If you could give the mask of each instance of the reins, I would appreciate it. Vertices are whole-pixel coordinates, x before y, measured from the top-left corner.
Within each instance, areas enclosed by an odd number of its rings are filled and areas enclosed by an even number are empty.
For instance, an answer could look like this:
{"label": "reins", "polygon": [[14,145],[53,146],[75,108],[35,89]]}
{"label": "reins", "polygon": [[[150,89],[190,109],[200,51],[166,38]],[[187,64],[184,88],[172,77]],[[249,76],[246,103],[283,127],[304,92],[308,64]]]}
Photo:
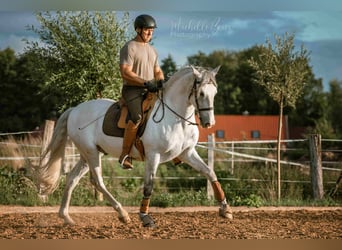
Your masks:
{"label": "reins", "polygon": [[[157,108],[152,117],[152,118],[155,123],[159,123],[164,119],[165,115],[165,107],[170,111],[176,116],[190,125],[194,125],[197,126],[200,124],[190,121],[191,117],[197,112],[198,116],[201,121],[200,111],[208,111],[213,110],[213,107],[201,108],[199,106],[198,98],[197,96],[198,86],[201,82],[200,80],[196,79],[195,78],[192,89],[188,97],[189,100],[194,93],[196,106],[195,108],[195,112],[191,114],[188,118],[186,118],[179,114],[171,108],[168,104],[164,102],[163,93],[164,95],[163,89],[160,94],[161,95],[157,94],[157,98],[158,98],[160,102]],[[95,119],[89,122],[85,125],[77,129],[82,130],[99,119],[105,115],[104,113],[103,115],[101,115]],[[162,115],[160,119],[156,118],[158,111],[162,106]],[[137,96],[125,102],[130,102],[134,100],[135,99],[140,97],[140,95]],[[146,94],[147,91],[142,93],[142,95]]]}
{"label": "reins", "polygon": [[[163,97],[163,90],[160,97],[160,95],[157,95],[160,102],[155,112],[152,117],[154,122],[158,123],[161,122],[165,115],[165,107],[178,117],[182,119],[184,121],[188,122],[189,125],[194,125],[198,126],[200,124],[190,121],[190,119],[194,114],[195,113],[191,114],[189,118],[186,118],[180,115],[176,112],[164,102]],[[195,102],[197,107],[196,107],[199,118],[201,121],[200,112],[203,111],[208,111],[213,110],[213,107],[203,108],[199,108],[199,106],[197,94],[197,85],[201,83],[202,82],[196,79],[195,78],[193,85],[191,93],[189,95],[188,99],[190,99],[192,94],[196,95],[195,96]],[[158,120],[156,120],[156,115],[160,107],[161,105],[162,107],[162,117]]]}
{"label": "reins", "polygon": [[[189,123],[189,125],[194,125],[198,126],[200,124],[190,121],[190,119],[194,114],[194,113],[188,118],[184,118],[184,117],[180,115],[176,112],[164,102],[163,97],[163,91],[161,95],[162,96],[158,95],[157,96],[160,101],[160,102],[155,112],[152,117],[153,121],[156,123],[160,123],[163,119],[165,115],[165,107],[174,114],[178,117],[185,121]],[[162,117],[158,120],[156,120],[156,115],[160,107],[161,105],[162,107]]]}

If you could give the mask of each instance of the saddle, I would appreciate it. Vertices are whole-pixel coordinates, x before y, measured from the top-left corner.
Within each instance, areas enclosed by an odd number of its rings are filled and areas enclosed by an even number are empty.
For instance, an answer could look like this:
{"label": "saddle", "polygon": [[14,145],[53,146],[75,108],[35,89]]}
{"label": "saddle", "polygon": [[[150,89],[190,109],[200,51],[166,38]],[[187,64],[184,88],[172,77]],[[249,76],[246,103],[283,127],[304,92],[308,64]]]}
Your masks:
{"label": "saddle", "polygon": [[[122,97],[118,102],[116,102],[110,106],[106,112],[104,119],[102,128],[104,133],[109,136],[118,137],[123,137],[124,135],[125,128],[129,119],[129,114],[128,109]],[[148,92],[142,104],[143,115],[142,120],[138,128],[137,137],[135,141],[135,146],[138,150],[143,160],[145,154],[143,144],[140,138],[143,134],[146,127],[146,123],[156,101],[157,97],[155,93]]]}

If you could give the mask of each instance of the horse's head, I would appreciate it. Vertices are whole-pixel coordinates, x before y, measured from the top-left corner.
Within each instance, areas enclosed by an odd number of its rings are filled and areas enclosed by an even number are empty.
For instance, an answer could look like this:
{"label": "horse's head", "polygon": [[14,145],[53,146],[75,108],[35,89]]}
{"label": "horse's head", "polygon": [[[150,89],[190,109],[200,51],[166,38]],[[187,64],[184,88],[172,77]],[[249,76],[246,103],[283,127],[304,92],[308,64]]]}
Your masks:
{"label": "horse's head", "polygon": [[217,86],[215,77],[220,68],[220,66],[212,70],[208,70],[203,68],[196,68],[192,66],[191,67],[193,71],[194,79],[193,87],[190,94],[189,99],[194,106],[197,112],[200,121],[200,125],[204,128],[209,128],[215,125],[214,108],[214,98],[217,92]]}

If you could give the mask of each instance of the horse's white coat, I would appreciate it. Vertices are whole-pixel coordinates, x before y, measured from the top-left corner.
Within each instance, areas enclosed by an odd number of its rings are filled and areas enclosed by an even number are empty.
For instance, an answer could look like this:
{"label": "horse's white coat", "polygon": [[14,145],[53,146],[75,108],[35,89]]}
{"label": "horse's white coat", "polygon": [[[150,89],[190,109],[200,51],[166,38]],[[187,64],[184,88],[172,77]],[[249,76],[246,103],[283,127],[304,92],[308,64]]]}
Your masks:
{"label": "horse's white coat", "polygon": [[[146,126],[145,132],[141,138],[145,148],[145,162],[144,197],[151,197],[154,176],[160,163],[169,161],[176,157],[188,164],[205,176],[209,181],[217,181],[216,175],[199,156],[195,149],[199,134],[198,127],[189,123],[196,123],[195,110],[207,109],[214,106],[214,97],[217,91],[215,76],[219,68],[212,70],[197,69],[191,66],[181,69],[176,73],[165,83],[163,91],[163,104],[158,99]],[[74,223],[69,215],[68,210],[72,191],[84,174],[90,170],[92,182],[104,195],[118,212],[121,220],[125,222],[130,220],[128,214],[121,205],[107,190],[103,181],[99,154],[97,146],[101,147],[104,151],[113,156],[117,157],[121,154],[122,139],[105,135],[102,130],[102,125],[105,113],[114,101],[106,99],[99,99],[83,103],[65,112],[58,121],[49,149],[50,153],[50,159],[47,165],[41,168],[42,193],[48,193],[53,191],[59,178],[56,174],[56,168],[51,167],[56,159],[61,158],[61,147],[65,148],[65,139],[68,135],[79,150],[81,156],[80,160],[68,175],[64,194],[59,213],[66,223],[70,224]],[[202,127],[209,127],[215,125],[214,112],[212,108],[211,110],[199,111],[200,120]],[[135,147],[132,151],[132,156],[137,159],[140,157]]]}

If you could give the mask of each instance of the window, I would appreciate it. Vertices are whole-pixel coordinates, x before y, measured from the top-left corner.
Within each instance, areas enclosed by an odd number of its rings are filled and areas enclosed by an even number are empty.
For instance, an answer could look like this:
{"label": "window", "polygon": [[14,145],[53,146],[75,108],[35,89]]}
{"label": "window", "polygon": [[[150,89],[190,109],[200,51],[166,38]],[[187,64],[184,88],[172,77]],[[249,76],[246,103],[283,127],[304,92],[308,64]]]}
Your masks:
{"label": "window", "polygon": [[260,131],[258,130],[252,130],[251,133],[251,138],[255,139],[259,139],[260,137]]}
{"label": "window", "polygon": [[223,130],[216,130],[216,138],[219,138],[224,139],[225,135],[225,131]]}

